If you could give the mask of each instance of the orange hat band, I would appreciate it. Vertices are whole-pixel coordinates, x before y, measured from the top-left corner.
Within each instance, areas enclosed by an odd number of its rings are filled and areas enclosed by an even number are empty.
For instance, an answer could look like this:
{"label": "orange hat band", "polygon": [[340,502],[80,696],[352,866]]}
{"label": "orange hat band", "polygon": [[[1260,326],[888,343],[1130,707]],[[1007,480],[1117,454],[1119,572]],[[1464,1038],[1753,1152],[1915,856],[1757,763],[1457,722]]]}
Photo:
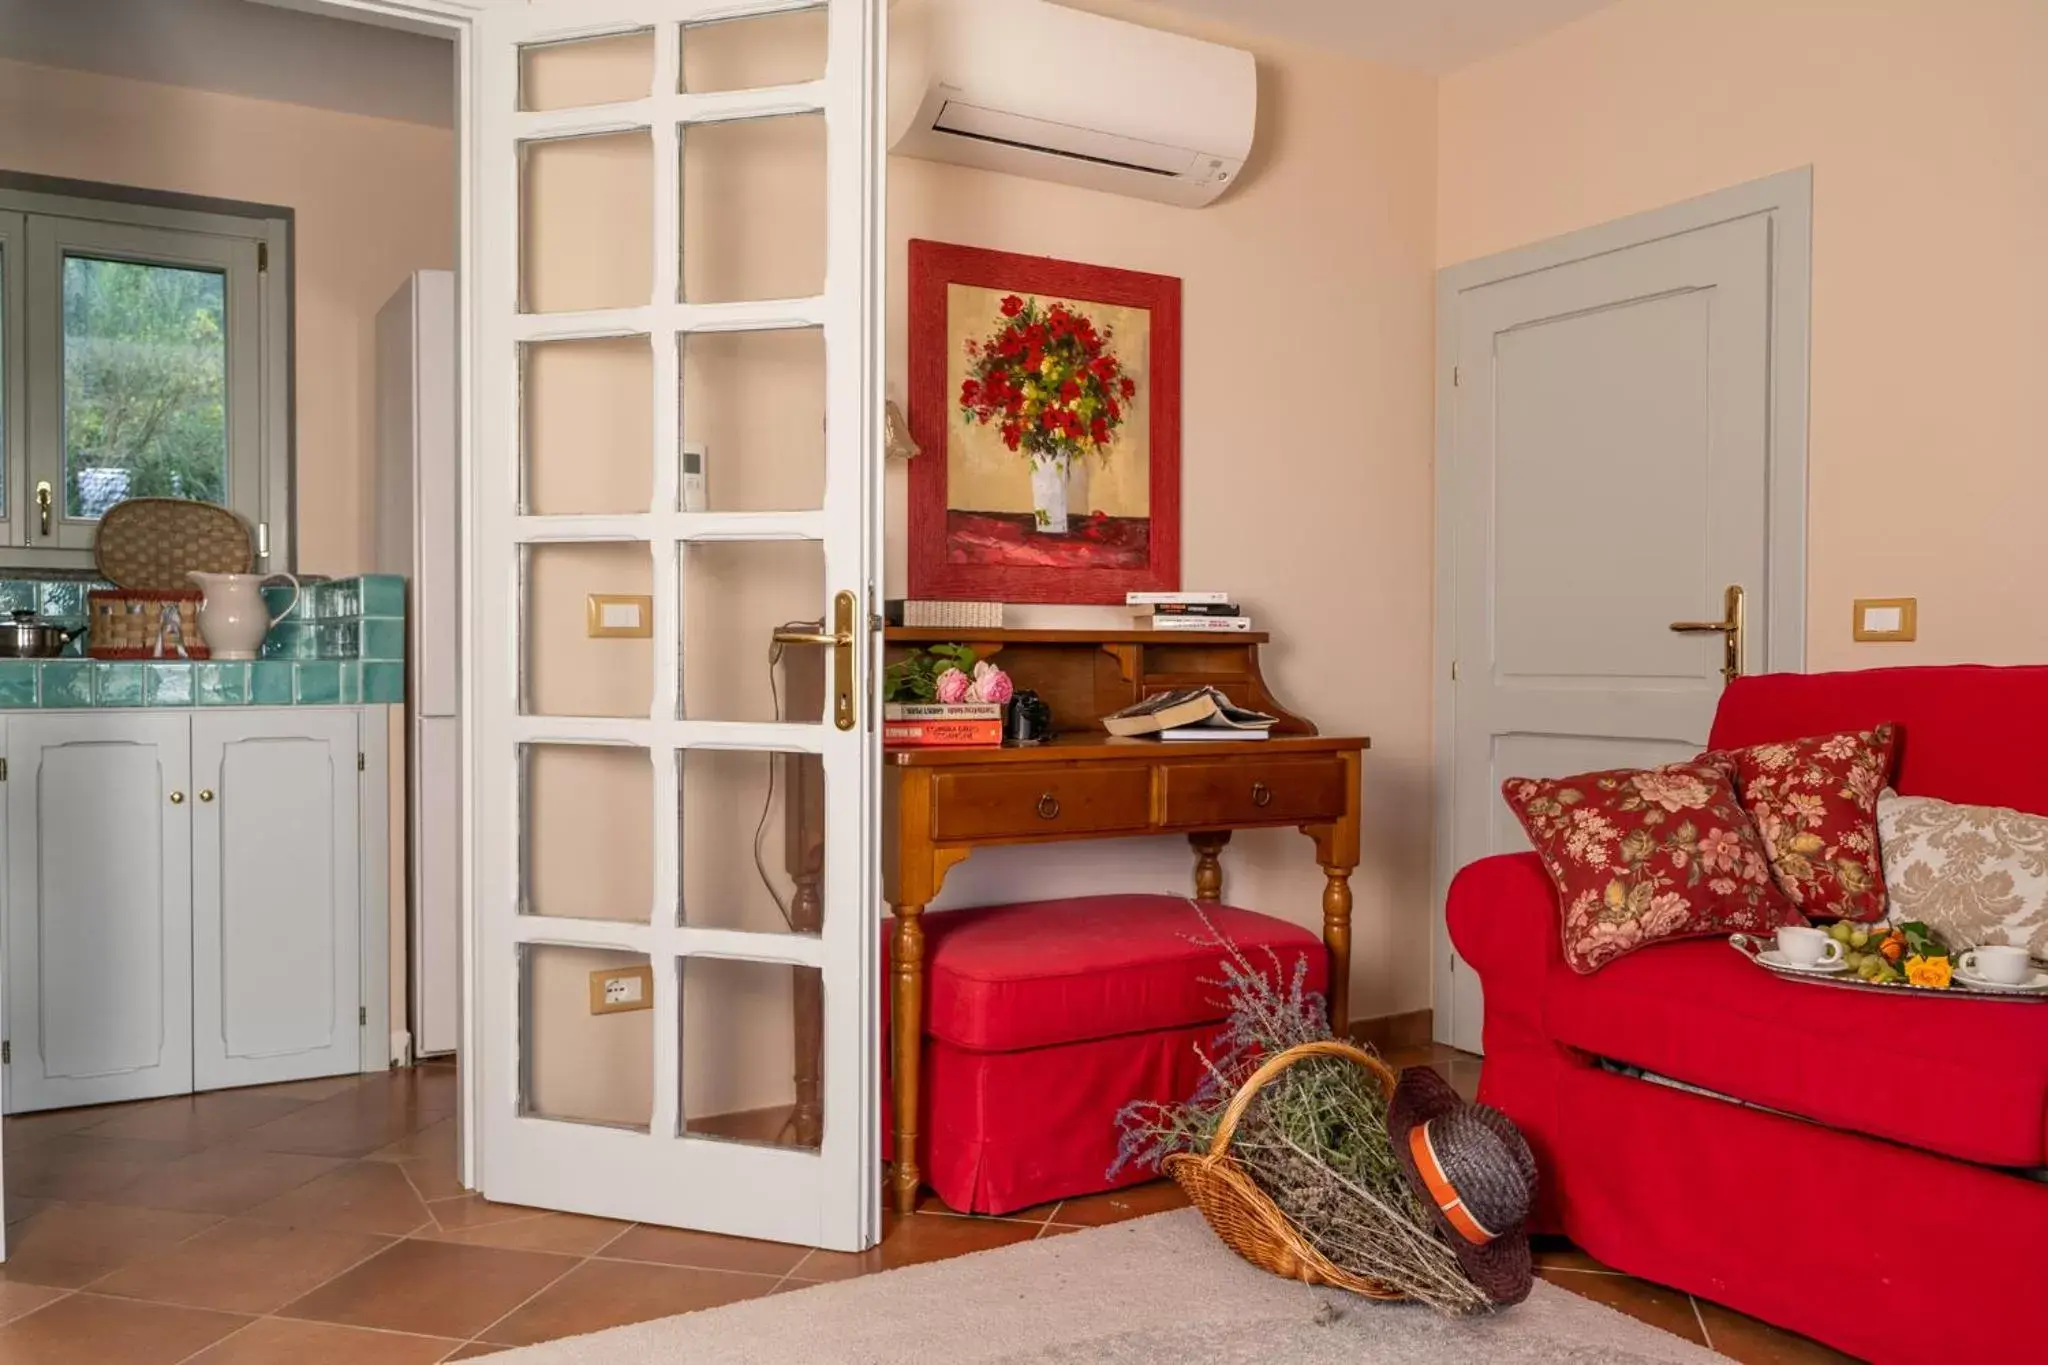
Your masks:
{"label": "orange hat band", "polygon": [[1409,1138],[1410,1151],[1425,1185],[1436,1205],[1455,1230],[1470,1243],[1483,1246],[1496,1239],[1497,1234],[1489,1230],[1473,1216],[1443,1170],[1430,1138],[1427,1123],[1411,1128]]}

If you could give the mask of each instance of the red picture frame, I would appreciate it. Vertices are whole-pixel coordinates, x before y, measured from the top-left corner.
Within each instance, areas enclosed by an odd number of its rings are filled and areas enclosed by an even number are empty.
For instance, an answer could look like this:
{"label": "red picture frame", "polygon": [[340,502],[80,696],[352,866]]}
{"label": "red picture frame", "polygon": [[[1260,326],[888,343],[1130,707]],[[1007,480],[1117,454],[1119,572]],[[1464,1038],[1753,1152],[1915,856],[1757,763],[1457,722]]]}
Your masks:
{"label": "red picture frame", "polygon": [[[983,600],[1025,603],[1122,604],[1129,591],[1174,591],[1180,588],[1181,340],[1182,283],[1179,278],[924,240],[909,242],[908,325],[908,421],[922,453],[909,463],[908,594],[914,599]],[[949,442],[965,427],[949,377],[954,328],[948,314],[950,286],[954,284],[1029,298],[1054,298],[1144,312],[1148,325],[1147,362],[1140,398],[1149,419],[1148,436],[1143,453],[1148,497],[1140,563],[1109,565],[1086,563],[1086,526],[1075,531],[1074,563],[969,562],[954,550],[961,517],[949,500]],[[1063,548],[1055,543],[1046,557],[1058,559]]]}

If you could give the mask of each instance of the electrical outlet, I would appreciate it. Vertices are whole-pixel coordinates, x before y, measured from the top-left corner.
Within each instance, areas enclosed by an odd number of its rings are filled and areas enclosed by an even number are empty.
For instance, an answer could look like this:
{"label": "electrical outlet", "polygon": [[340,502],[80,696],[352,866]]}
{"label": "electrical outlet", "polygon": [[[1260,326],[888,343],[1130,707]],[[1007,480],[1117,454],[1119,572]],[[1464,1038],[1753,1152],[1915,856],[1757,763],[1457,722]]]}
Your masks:
{"label": "electrical outlet", "polygon": [[653,979],[651,965],[641,964],[594,970],[590,975],[590,1005],[592,1014],[618,1013],[652,1009]]}
{"label": "electrical outlet", "polygon": [[589,594],[587,600],[587,637],[592,638],[649,638],[652,633],[652,597],[645,595],[621,595]]}
{"label": "electrical outlet", "polygon": [[1854,602],[1852,630],[1853,640],[1860,642],[1909,642],[1917,639],[1917,601],[1913,598],[1858,599]]}

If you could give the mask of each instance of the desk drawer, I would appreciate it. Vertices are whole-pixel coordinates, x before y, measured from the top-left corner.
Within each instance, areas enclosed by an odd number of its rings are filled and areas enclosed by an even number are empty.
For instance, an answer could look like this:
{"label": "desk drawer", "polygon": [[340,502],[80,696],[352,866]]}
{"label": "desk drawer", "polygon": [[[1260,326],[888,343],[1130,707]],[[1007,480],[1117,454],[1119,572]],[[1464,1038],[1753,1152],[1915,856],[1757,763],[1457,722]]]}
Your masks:
{"label": "desk drawer", "polygon": [[1174,764],[1163,769],[1165,824],[1178,828],[1216,828],[1264,822],[1300,823],[1341,817],[1346,810],[1345,765],[1337,757],[1294,760],[1250,761]]}
{"label": "desk drawer", "polygon": [[1137,766],[1091,766],[1047,771],[941,773],[933,779],[933,837],[942,840],[1017,838],[1143,830],[1150,826],[1151,770]]}

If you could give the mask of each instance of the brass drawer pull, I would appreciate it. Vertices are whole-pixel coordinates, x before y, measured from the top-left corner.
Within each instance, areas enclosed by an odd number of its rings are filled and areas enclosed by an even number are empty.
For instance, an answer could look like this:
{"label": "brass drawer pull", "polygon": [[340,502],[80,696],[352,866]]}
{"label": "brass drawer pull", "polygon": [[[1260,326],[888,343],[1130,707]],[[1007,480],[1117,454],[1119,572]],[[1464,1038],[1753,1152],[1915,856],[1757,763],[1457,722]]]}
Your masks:
{"label": "brass drawer pull", "polygon": [[1272,790],[1265,783],[1254,781],[1251,790],[1252,800],[1255,807],[1264,808],[1271,804],[1273,796]]}
{"label": "brass drawer pull", "polygon": [[170,793],[168,798],[171,805],[182,805],[185,800],[185,793],[181,790],[175,790]]}
{"label": "brass drawer pull", "polygon": [[1060,803],[1054,794],[1049,791],[1040,796],[1036,804],[1036,812],[1041,819],[1052,820],[1059,816],[1061,808]]}
{"label": "brass drawer pull", "polygon": [[199,801],[203,803],[210,803],[214,801],[215,795],[211,789],[202,789],[198,794]]}

